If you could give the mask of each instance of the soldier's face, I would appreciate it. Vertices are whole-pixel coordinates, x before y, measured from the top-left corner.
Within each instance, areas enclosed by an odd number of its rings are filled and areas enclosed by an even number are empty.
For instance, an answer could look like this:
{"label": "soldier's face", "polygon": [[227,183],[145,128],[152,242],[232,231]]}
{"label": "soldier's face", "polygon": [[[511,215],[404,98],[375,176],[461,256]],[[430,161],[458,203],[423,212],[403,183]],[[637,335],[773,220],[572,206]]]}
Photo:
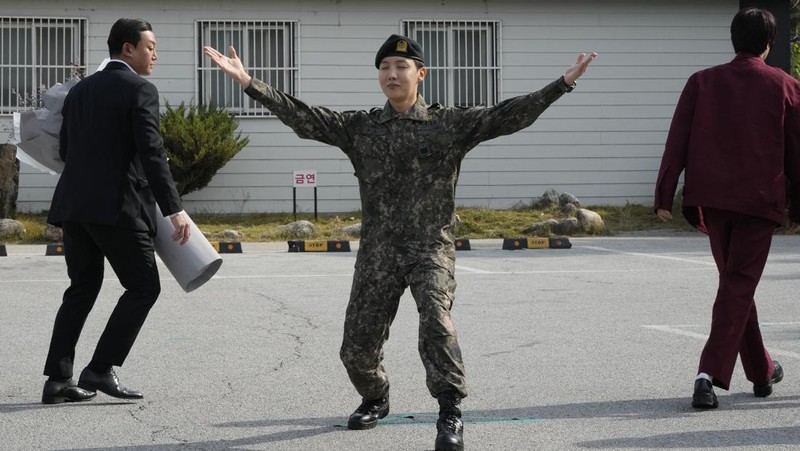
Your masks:
{"label": "soldier's face", "polygon": [[417,68],[415,61],[411,59],[395,56],[389,56],[382,60],[379,67],[379,81],[382,91],[389,100],[400,101],[412,98],[416,100],[418,83],[423,80],[426,73],[426,67]]}

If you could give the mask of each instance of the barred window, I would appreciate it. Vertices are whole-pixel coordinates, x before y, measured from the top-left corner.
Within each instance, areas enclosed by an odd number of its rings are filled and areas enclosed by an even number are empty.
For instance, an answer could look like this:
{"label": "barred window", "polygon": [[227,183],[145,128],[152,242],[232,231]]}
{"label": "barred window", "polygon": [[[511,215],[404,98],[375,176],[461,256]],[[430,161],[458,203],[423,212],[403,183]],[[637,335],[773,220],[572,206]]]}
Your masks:
{"label": "barred window", "polygon": [[407,20],[402,22],[404,34],[421,43],[429,72],[421,85],[423,97],[429,102],[437,102],[445,105],[467,107],[482,105],[491,106],[497,103],[500,96],[501,67],[499,46],[501,41],[499,21],[415,21]]}
{"label": "barred window", "polygon": [[0,17],[0,114],[7,114],[41,106],[41,94],[54,84],[69,80],[73,75],[86,73],[87,19],[65,18],[38,18]]}
{"label": "barred window", "polygon": [[230,45],[235,48],[249,74],[264,81],[279,90],[296,96],[298,87],[297,46],[297,21],[197,21],[199,55],[197,68],[198,78],[198,98],[202,104],[211,103],[224,107],[236,115],[247,116],[270,116],[269,111],[246,95],[238,84],[229,78],[208,58],[202,52],[202,46],[210,46],[227,55]]}

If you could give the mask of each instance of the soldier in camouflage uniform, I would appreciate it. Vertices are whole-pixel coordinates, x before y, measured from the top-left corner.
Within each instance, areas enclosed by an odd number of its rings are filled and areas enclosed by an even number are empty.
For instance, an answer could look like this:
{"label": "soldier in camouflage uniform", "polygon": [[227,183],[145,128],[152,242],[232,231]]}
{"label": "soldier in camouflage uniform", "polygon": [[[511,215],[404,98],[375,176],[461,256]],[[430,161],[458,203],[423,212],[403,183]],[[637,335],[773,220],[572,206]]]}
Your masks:
{"label": "soldier in camouflage uniform", "polygon": [[392,35],[379,50],[375,60],[381,86],[388,99],[384,107],[365,111],[338,112],[322,107],[313,107],[248,75],[231,46],[229,58],[208,46],[203,50],[225,73],[244,87],[247,94],[265,106],[300,137],[319,141],[342,149],[352,162],[359,185],[363,216],[361,237],[349,303],[347,308],[340,356],[363,402],[347,421],[349,429],[368,429],[389,413],[389,381],[382,365],[383,350],[403,292],[410,287],[419,315],[419,350],[426,372],[427,387],[440,404],[436,450],[463,450],[460,402],[467,394],[463,363],[455,329],[450,314],[456,288],[454,235],[455,217],[455,191],[461,163],[468,151],[482,142],[526,128],[552,103],[573,88],[575,80],[584,72],[596,54],[580,55],[577,62],[564,75],[537,92],[505,100],[493,107],[460,109],[427,104],[417,92],[417,85],[426,75],[420,44],[403,36]]}

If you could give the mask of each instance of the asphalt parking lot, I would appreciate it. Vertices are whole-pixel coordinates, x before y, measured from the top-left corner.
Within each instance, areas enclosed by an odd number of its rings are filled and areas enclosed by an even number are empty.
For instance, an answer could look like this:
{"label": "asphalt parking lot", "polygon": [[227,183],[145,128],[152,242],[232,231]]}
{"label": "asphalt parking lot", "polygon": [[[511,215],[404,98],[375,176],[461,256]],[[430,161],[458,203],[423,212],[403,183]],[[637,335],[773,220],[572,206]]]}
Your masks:
{"label": "asphalt parking lot", "polygon": [[[720,408],[702,412],[689,407],[693,380],[710,319],[717,274],[705,237],[697,233],[673,236],[574,238],[571,249],[503,250],[499,240],[472,241],[472,250],[457,253],[457,299],[454,308],[471,394],[463,401],[466,447],[473,450],[658,449],[800,449],[800,257],[798,236],[777,236],[756,298],[763,334],[770,353],[784,365],[786,376],[769,399],[754,398],[751,386],[738,365],[730,391],[719,391]],[[117,371],[123,383],[145,393],[140,402],[126,402],[100,394],[91,402],[48,406],[39,404],[44,378],[41,374],[55,312],[68,282],[63,257],[44,255],[44,246],[8,246],[8,256],[0,258],[0,387],[0,450],[432,450],[438,406],[425,387],[423,368],[417,352],[417,314],[409,293],[405,294],[388,343],[385,363],[391,379],[391,413],[373,431],[347,431],[346,418],[360,402],[337,356],[356,253],[288,253],[286,243],[243,243],[242,254],[225,254],[221,270],[209,283],[186,295],[162,266],[163,291],[125,365]],[[76,373],[89,361],[95,343],[122,289],[109,268],[104,288],[86,325],[76,355]]]}

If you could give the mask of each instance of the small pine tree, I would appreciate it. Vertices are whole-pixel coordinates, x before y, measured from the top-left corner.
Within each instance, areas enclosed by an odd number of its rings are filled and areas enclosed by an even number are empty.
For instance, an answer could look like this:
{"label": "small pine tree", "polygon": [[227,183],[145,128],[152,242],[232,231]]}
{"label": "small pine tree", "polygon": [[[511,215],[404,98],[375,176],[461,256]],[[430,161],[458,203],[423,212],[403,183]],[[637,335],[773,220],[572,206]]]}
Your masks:
{"label": "small pine tree", "polygon": [[187,107],[183,102],[175,109],[167,103],[165,112],[161,116],[160,128],[164,141],[164,147],[169,160],[169,164],[178,192],[181,196],[206,187],[216,173],[243,148],[249,143],[249,139],[236,132],[238,124],[233,115],[212,103],[198,106],[191,104]]}

